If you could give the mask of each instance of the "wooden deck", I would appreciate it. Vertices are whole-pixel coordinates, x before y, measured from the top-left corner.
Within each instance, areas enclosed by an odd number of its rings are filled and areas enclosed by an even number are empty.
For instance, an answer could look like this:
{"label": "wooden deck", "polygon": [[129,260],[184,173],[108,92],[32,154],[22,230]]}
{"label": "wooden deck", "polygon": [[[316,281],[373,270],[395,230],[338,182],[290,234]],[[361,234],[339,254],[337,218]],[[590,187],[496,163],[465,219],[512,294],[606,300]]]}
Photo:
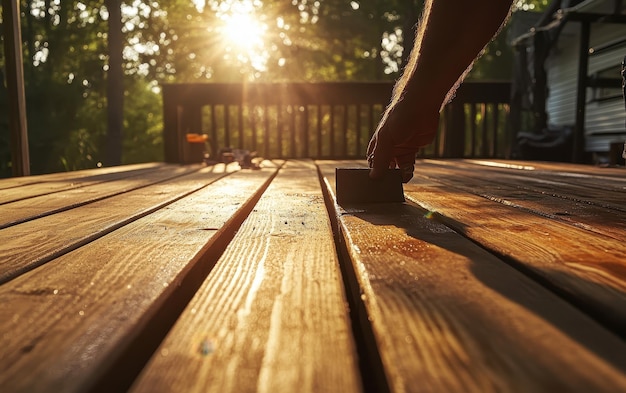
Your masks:
{"label": "wooden deck", "polygon": [[42,176],[0,180],[0,392],[250,392],[626,392],[626,169],[529,162],[463,160],[421,160],[414,179],[405,186],[406,203],[339,206],[334,203],[334,167],[362,165],[362,161],[264,161],[262,170],[239,170],[237,165],[193,166],[147,164]]}

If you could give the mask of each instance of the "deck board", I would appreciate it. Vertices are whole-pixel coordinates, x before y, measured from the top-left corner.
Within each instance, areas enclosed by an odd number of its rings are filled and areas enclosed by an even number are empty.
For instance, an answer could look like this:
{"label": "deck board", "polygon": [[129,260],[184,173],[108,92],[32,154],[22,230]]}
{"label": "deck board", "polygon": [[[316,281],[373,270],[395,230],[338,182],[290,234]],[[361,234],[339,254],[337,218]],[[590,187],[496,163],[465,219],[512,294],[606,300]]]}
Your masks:
{"label": "deck board", "polygon": [[[530,193],[513,204],[497,198],[486,198],[481,194],[487,186],[483,182],[475,183],[463,173],[464,181],[459,181],[461,175],[454,169],[449,169],[456,174],[450,178],[439,171],[437,175],[417,176],[404,188],[407,197],[429,211],[436,212],[443,222],[491,251],[514,261],[521,267],[529,270],[545,281],[556,290],[566,295],[570,301],[586,309],[621,335],[626,331],[626,263],[624,259],[624,232],[618,223],[623,222],[623,214],[618,213],[599,215],[592,220],[588,218],[581,222],[591,226],[602,226],[611,236],[562,221],[562,217],[548,213],[542,214],[519,207],[525,201],[539,199],[536,208],[548,197],[541,192]],[[564,211],[569,207],[561,207],[558,211]],[[613,221],[617,222],[615,228],[611,229]],[[433,168],[427,168],[426,174]]]}
{"label": "deck board", "polygon": [[[3,246],[0,250],[0,283],[10,280],[59,256],[69,252],[102,236],[167,205],[191,192],[202,189],[226,173],[222,170],[207,168],[198,172],[193,172],[186,176],[172,178],[167,182],[160,182],[146,187],[141,178],[129,184],[145,186],[131,191],[100,200],[38,219],[6,228],[2,231],[3,239]],[[58,196],[70,207],[76,203],[78,196],[71,193]],[[7,209],[15,204],[21,208],[21,203],[17,202],[6,206]],[[56,207],[55,202],[56,198],[50,196],[52,200],[51,205]],[[32,210],[26,209],[25,214],[31,214]]]}
{"label": "deck board", "polygon": [[0,180],[0,384],[2,392],[81,392],[154,391],[529,392],[626,392],[626,267],[623,259],[626,234],[626,170],[534,161],[456,160],[418,160],[414,180],[404,186],[407,203],[337,206],[333,198],[335,167],[365,166],[365,161],[266,161],[262,170],[242,170],[235,164],[210,167],[146,164]]}
{"label": "deck board", "polygon": [[[152,332],[164,323],[158,312],[173,298],[194,290],[187,281],[200,278],[220,254],[214,248],[220,239],[232,235],[253,204],[276,169],[265,169],[260,171],[244,171],[233,174],[155,212],[122,227],[13,280],[0,286],[0,331],[12,333],[0,336],[3,355],[0,360],[0,385],[8,391],[46,392],[53,391],[85,391],[97,385],[108,391],[122,390],[114,383],[125,383],[134,368],[142,366],[149,349],[144,348],[145,353],[125,351],[136,342],[153,341]],[[116,378],[106,378],[108,370],[116,364]]]}
{"label": "deck board", "polygon": [[[163,165],[138,165],[134,168],[119,168],[115,171],[112,167],[105,170],[94,170],[79,174],[62,177],[49,175],[42,175],[43,179],[16,187],[10,187],[3,189],[0,195],[0,204],[3,204],[35,197],[53,194],[59,192],[100,184],[108,181],[141,175],[156,170]],[[10,179],[0,181],[0,185],[6,183],[11,184]]]}
{"label": "deck board", "polygon": [[[74,208],[145,187],[198,171],[200,167],[185,167],[172,165],[156,170],[109,180],[104,183],[96,183],[89,186],[76,187],[68,189],[60,190],[54,193],[34,196],[0,204],[0,229]],[[214,172],[212,167],[209,171]]]}
{"label": "deck board", "polygon": [[248,391],[271,392],[360,392],[356,357],[332,234],[315,167],[311,162],[290,161],[286,164],[253,211],[156,354],[133,390],[137,392],[237,392]]}
{"label": "deck board", "polygon": [[[338,223],[358,288],[352,288],[353,296],[362,301],[372,325],[372,334],[386,373],[387,382],[391,391],[487,392],[492,391],[546,392],[557,391],[613,391],[626,389],[626,344],[589,317],[481,247],[436,220],[427,218],[429,211],[409,203],[355,206],[337,211]],[[464,191],[439,187],[429,191],[428,197],[440,194],[441,206],[449,206],[442,214],[466,210],[464,205],[454,204],[456,200],[449,196],[465,195]],[[334,167],[343,163],[320,162],[330,190],[334,190]],[[491,233],[503,228],[489,228],[496,220],[480,223]],[[476,217],[477,211],[468,211],[466,215]],[[415,192],[423,199],[422,187]],[[562,370],[577,370],[573,374]]]}
{"label": "deck board", "polygon": [[129,165],[98,168],[81,170],[69,172],[63,172],[31,176],[6,178],[0,179],[0,190],[5,190],[18,187],[49,182],[55,182],[60,181],[64,182],[71,181],[76,181],[94,176],[99,176],[121,172],[130,173],[128,172],[156,169],[168,165],[161,163],[143,163]]}
{"label": "deck board", "polygon": [[489,175],[501,176],[526,187],[565,199],[584,201],[597,204],[601,201],[602,205],[611,207],[622,212],[626,211],[626,202],[623,197],[623,193],[626,189],[626,175],[623,170],[614,168],[602,168],[571,164],[546,164],[538,163],[534,166],[530,166],[523,163],[506,165],[502,164],[496,167],[489,166],[490,161],[483,160],[478,162],[471,160],[419,160],[418,168],[424,164],[457,169],[475,173],[480,173],[488,168]]}
{"label": "deck board", "polygon": [[527,174],[523,176],[507,171],[489,171],[489,178],[475,168],[456,163],[453,167],[433,161],[418,162],[419,170],[415,177],[425,179],[474,194],[483,198],[523,209],[540,216],[570,224],[577,227],[613,237],[618,240],[626,238],[626,211],[626,202],[622,191],[591,191],[580,185],[546,180],[547,174]]}

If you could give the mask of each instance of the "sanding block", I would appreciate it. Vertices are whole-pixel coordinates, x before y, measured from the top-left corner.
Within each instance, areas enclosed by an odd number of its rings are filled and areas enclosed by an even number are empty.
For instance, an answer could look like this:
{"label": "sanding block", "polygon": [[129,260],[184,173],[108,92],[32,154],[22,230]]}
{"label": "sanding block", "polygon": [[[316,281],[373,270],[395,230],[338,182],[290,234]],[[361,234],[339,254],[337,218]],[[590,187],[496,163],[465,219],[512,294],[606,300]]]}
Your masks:
{"label": "sanding block", "polygon": [[336,168],[336,193],[338,204],[359,203],[398,202],[405,202],[403,190],[401,171],[398,169],[389,169],[385,175],[379,179],[371,179],[369,176],[369,168]]}

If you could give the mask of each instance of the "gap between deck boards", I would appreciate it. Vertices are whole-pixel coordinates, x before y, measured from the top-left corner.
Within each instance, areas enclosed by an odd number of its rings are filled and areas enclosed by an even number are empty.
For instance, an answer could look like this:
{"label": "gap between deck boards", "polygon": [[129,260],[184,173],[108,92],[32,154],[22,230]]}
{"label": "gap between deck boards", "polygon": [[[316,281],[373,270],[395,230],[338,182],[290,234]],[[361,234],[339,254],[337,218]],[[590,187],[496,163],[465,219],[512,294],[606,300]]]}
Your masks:
{"label": "gap between deck boards", "polygon": [[93,393],[108,393],[114,391],[127,391],[132,385],[143,368],[162,342],[213,268],[232,240],[243,223],[255,207],[267,189],[283,167],[285,161],[281,161],[268,178],[225,224],[199,253],[184,276],[177,284],[176,292],[165,299],[156,312],[127,346],[122,353],[117,356],[118,360],[95,381],[90,390]]}
{"label": "gap between deck boards", "polygon": [[[123,391],[130,387],[173,326],[191,299],[200,287],[241,227],[271,184],[282,169],[282,162],[248,200],[242,205],[221,230],[204,247],[178,284],[176,290],[168,295],[166,299],[159,300],[158,309],[142,321],[142,325],[121,353],[115,354],[115,359],[110,360],[100,375],[85,386],[93,392]],[[335,203],[332,186],[324,175],[320,166],[316,162],[317,176],[332,229],[344,287],[349,304],[352,321],[352,332],[356,341],[356,347],[359,356],[362,387],[365,392],[387,392],[396,390],[389,384],[394,380],[385,371],[379,345],[372,327],[371,315],[363,299],[364,293],[359,281],[359,272],[355,271],[347,244],[339,222],[342,213]],[[443,225],[470,240],[481,249],[511,264],[507,256],[488,249],[463,231],[454,220],[442,216],[437,219]],[[534,282],[550,289],[561,298],[565,297],[529,270],[517,269],[522,272],[525,278],[530,277]],[[127,224],[123,222],[101,236]],[[66,253],[82,245],[79,244],[67,249]],[[417,203],[407,202],[417,208]],[[141,217],[135,217],[133,221]]]}
{"label": "gap between deck boards", "polygon": [[389,393],[390,389],[385,373],[382,359],[370,321],[369,313],[362,298],[362,292],[356,272],[353,267],[346,242],[343,237],[338,220],[339,213],[337,210],[336,199],[332,192],[333,186],[329,184],[320,166],[317,165],[319,179],[334,238],[336,250],[350,312],[352,330],[356,344],[363,389],[365,393]]}

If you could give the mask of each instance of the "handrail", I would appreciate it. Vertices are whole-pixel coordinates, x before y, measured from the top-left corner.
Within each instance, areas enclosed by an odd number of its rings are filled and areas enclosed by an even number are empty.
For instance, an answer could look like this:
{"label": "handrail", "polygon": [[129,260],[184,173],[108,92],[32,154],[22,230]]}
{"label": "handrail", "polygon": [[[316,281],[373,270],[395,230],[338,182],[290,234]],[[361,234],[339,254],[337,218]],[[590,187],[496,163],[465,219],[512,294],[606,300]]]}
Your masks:
{"label": "handrail", "polygon": [[[193,155],[186,137],[188,133],[208,134],[211,156],[222,148],[228,147],[252,150],[267,158],[359,158],[364,156],[368,141],[391,95],[393,84],[389,82],[325,82],[321,83],[251,83],[167,84],[163,86],[165,162],[189,162],[197,160],[197,155]],[[459,89],[454,100],[444,111],[439,135],[434,145],[420,153],[425,156],[466,156],[503,155],[497,138],[508,125],[508,106],[510,87],[509,82],[465,82]]]}

